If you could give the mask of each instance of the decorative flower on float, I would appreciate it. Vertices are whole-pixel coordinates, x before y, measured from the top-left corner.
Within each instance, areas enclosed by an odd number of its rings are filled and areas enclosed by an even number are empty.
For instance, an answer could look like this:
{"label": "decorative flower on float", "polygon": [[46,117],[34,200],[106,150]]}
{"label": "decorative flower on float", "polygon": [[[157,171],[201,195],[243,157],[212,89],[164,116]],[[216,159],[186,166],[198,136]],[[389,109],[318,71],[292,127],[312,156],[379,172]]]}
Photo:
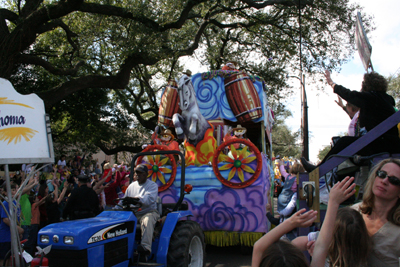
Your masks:
{"label": "decorative flower on float", "polygon": [[163,173],[171,173],[172,171],[171,169],[164,167],[163,166],[167,163],[169,159],[168,157],[161,159],[161,155],[157,155],[153,158],[152,156],[146,156],[147,160],[150,163],[143,163],[149,168],[148,177],[152,176],[151,177],[152,181],[156,182],[157,179],[161,181],[162,184],[166,184],[165,179]]}
{"label": "decorative flower on float", "polygon": [[246,164],[248,164],[252,162],[256,159],[256,156],[249,156],[249,152],[247,150],[247,146],[245,146],[240,150],[236,150],[232,144],[231,147],[231,153],[233,157],[233,158],[223,154],[220,155],[220,161],[224,161],[229,163],[217,168],[221,171],[231,169],[229,173],[227,181],[228,180],[229,181],[237,174],[238,178],[243,182],[244,182],[244,175],[243,171],[247,172],[248,173],[255,173],[255,170],[254,170]]}

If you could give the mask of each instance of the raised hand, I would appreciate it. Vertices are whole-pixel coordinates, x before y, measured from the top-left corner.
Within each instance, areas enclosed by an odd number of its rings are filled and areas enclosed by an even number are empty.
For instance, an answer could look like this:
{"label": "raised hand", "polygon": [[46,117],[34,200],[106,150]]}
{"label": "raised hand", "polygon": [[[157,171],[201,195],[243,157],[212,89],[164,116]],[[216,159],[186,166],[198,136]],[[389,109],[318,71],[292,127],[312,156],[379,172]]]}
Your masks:
{"label": "raised hand", "polygon": [[350,177],[348,176],[340,182],[337,183],[331,188],[329,196],[329,202],[332,202],[332,204],[336,204],[338,205],[347,199],[355,193],[354,189],[356,185],[355,183],[352,184],[353,180],[354,182],[354,177]]}
{"label": "raised hand", "polygon": [[328,84],[331,85],[333,82],[330,76],[330,71],[329,70],[325,70],[325,74],[324,74]]}
{"label": "raised hand", "polygon": [[338,95],[338,100],[336,101],[335,99],[335,101],[341,108],[345,108],[345,105],[344,105],[341,97],[339,96]]}
{"label": "raised hand", "polygon": [[313,255],[315,244],[316,241],[314,240],[312,241],[307,242],[307,245],[306,245],[308,253],[311,255],[309,256],[313,256]]}
{"label": "raised hand", "polygon": [[307,227],[311,225],[315,220],[317,216],[317,211],[310,210],[306,212],[305,213],[306,209],[304,208],[303,208],[292,215],[289,219],[293,227],[294,228],[303,227]]}

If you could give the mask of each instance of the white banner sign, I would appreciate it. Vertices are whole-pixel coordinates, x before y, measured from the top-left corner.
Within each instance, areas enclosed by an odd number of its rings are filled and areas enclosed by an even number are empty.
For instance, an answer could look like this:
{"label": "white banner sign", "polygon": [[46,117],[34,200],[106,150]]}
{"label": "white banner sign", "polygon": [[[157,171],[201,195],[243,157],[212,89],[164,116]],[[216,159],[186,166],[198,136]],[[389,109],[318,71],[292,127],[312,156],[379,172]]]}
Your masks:
{"label": "white banner sign", "polygon": [[46,115],[43,100],[39,98],[36,94],[22,95],[15,91],[11,83],[7,80],[0,78],[0,164],[38,163],[45,163],[54,162],[54,156],[49,123],[46,124]]}

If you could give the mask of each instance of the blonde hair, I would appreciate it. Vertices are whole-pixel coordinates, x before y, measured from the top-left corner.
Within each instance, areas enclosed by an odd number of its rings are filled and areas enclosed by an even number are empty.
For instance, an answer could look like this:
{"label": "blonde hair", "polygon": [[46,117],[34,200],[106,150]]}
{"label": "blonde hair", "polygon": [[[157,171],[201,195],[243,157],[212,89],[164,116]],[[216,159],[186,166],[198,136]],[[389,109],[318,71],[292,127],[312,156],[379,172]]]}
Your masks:
{"label": "blonde hair", "polygon": [[[374,209],[375,196],[373,192],[373,187],[376,177],[376,172],[382,168],[382,167],[388,163],[393,163],[400,167],[400,159],[389,158],[379,162],[374,168],[372,168],[371,172],[368,178],[368,181],[364,189],[363,200],[360,206],[360,211],[364,214],[372,215],[371,214]],[[400,198],[399,198],[393,208],[389,211],[387,219],[389,221],[396,225],[400,226]]]}
{"label": "blonde hair", "polygon": [[103,167],[104,170],[109,169],[111,169],[110,163],[105,163]]}
{"label": "blonde hair", "polygon": [[340,267],[361,266],[366,266],[368,254],[371,249],[371,239],[368,233],[365,223],[361,214],[357,211],[349,207],[345,207],[338,210],[338,211],[333,232],[334,233],[333,238],[328,250],[328,257],[330,266]]}

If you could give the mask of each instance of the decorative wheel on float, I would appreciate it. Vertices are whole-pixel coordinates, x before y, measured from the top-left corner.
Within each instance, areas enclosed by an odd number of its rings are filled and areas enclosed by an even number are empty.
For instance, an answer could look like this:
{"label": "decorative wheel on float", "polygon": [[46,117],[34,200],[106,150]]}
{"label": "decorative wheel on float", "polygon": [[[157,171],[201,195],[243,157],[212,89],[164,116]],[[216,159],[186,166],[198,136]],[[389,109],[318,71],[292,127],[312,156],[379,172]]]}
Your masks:
{"label": "decorative wheel on float", "polygon": [[[165,158],[161,158],[161,155],[157,155],[151,156],[152,155],[142,156],[138,157],[137,162],[140,164],[145,156],[148,162],[142,163],[147,166],[149,170],[148,177],[151,177],[152,181],[157,182],[157,178],[163,185],[159,186],[158,193],[164,191],[170,187],[174,181],[176,176],[177,168],[176,162],[174,156],[171,154],[164,154]],[[142,152],[154,151],[158,150],[165,151],[170,149],[166,146],[160,145],[150,145],[145,148]],[[170,159],[172,170],[164,166],[168,161]],[[164,174],[170,173],[171,175],[168,181],[165,181]]]}
{"label": "decorative wheel on float", "polygon": [[[262,169],[262,156],[260,152],[254,144],[248,140],[244,139],[233,139],[222,143],[214,153],[212,165],[215,175],[221,183],[229,187],[238,189],[247,187],[256,181],[260,174]],[[228,146],[231,149],[231,157],[221,152]],[[222,176],[221,171],[228,170],[231,170],[226,178]],[[245,146],[240,150],[235,149],[234,145],[239,143]],[[227,162],[222,167],[218,167],[219,162]],[[230,181],[235,177],[239,178],[240,182]],[[248,165],[251,164],[253,168]]]}

